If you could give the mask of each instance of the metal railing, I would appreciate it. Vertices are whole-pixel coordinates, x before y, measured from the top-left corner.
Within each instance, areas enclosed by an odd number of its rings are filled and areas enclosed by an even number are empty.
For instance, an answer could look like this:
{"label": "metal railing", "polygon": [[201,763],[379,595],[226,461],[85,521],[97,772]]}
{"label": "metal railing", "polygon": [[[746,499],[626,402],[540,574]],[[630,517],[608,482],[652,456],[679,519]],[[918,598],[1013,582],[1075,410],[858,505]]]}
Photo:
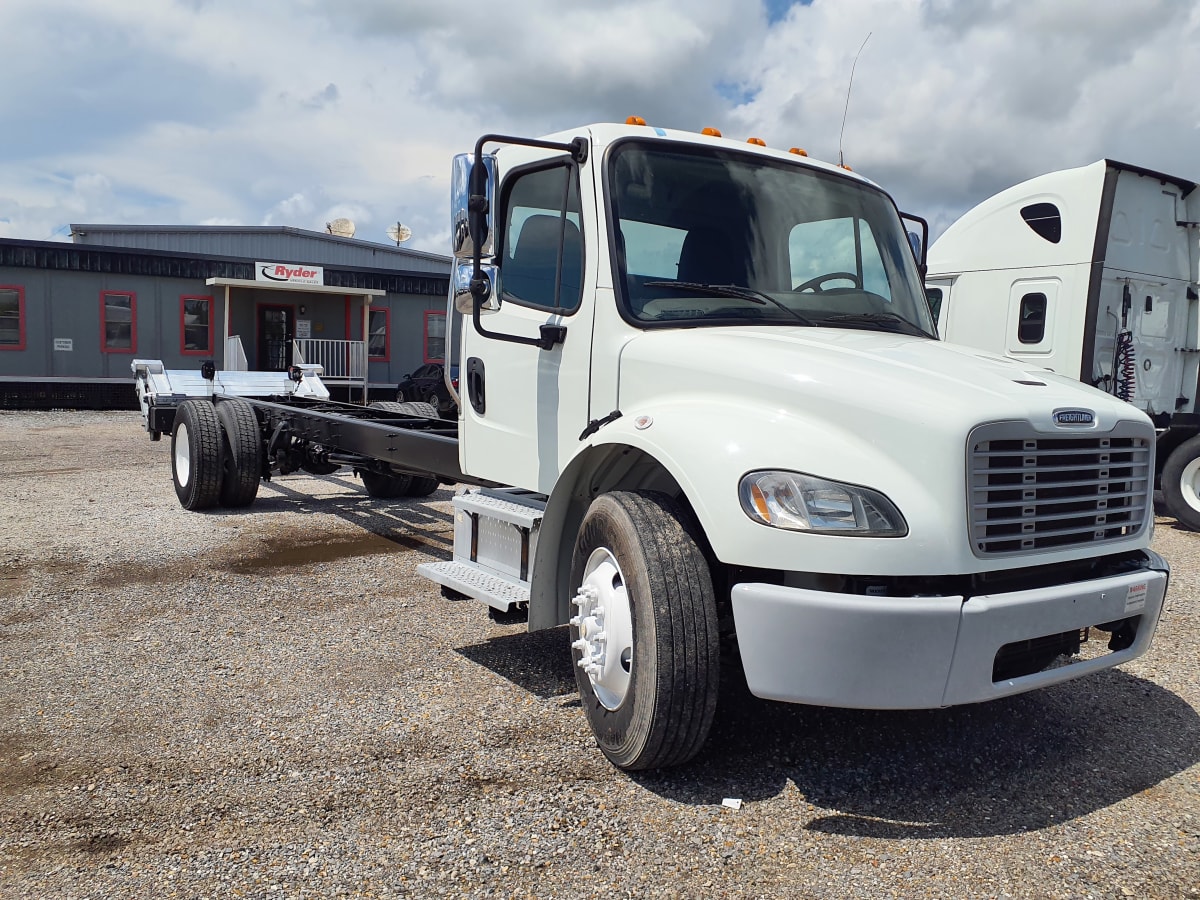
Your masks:
{"label": "metal railing", "polygon": [[317,364],[323,367],[322,379],[325,383],[344,385],[350,387],[361,386],[365,400],[367,393],[367,344],[363,341],[324,339],[293,339],[293,364]]}

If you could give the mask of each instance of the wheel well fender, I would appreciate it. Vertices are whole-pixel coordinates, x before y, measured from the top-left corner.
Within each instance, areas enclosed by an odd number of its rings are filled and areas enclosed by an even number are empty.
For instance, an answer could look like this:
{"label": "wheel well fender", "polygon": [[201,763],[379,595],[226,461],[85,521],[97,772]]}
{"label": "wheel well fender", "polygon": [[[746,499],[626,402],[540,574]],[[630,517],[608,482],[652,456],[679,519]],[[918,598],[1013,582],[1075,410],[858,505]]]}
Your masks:
{"label": "wheel well fender", "polygon": [[545,508],[540,526],[531,587],[528,626],[531,631],[555,627],[567,623],[570,616],[569,578],[575,539],[591,501],[601,494],[615,490],[656,490],[670,495],[690,506],[685,493],[676,479],[660,461],[644,450],[622,443],[608,443],[590,446],[574,458],[560,476]]}

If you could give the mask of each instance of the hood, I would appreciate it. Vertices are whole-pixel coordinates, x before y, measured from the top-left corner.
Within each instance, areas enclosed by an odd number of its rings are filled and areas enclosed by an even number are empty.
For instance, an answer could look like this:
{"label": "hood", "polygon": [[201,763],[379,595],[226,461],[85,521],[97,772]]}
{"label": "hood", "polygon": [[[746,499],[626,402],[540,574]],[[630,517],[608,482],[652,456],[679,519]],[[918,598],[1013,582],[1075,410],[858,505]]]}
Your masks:
{"label": "hood", "polygon": [[1097,414],[1096,430],[1107,431],[1115,421],[1141,415],[1106,393],[1045,370],[974,349],[924,338],[862,330],[798,327],[736,327],[650,331],[633,338],[622,350],[620,373],[620,407],[627,415],[670,394],[736,397],[744,403],[817,415],[855,430],[870,430],[870,422],[891,421],[963,433],[979,423],[1018,419],[1029,420],[1038,431],[1057,432],[1052,412],[1064,408],[1085,408]]}
{"label": "hood", "polygon": [[[960,573],[1082,558],[1097,551],[1089,544],[997,559],[974,556],[968,518],[972,430],[989,423],[1019,423],[1012,433],[1060,436],[1108,432],[1123,422],[1134,422],[1148,440],[1154,435],[1150,421],[1137,409],[1091,387],[1011,360],[925,338],[868,331],[802,327],[682,328],[645,332],[629,340],[621,350],[618,391],[622,416],[597,437],[634,445],[662,463],[688,496],[720,560],[740,565],[777,569],[784,558],[795,571],[889,574]],[[752,524],[739,505],[736,487],[746,472],[783,469],[870,488],[886,495],[903,514],[909,531],[902,539],[802,535]],[[1056,423],[1054,413],[1072,410],[1092,413],[1064,417],[1066,424]],[[1130,537],[1128,547],[1146,540],[1141,533]]]}

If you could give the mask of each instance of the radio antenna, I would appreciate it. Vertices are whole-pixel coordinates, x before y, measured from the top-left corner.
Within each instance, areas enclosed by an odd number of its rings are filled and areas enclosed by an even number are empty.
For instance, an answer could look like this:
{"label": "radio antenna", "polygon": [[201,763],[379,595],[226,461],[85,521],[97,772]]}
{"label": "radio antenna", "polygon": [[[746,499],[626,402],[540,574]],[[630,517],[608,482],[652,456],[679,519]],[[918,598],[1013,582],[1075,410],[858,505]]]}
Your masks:
{"label": "radio antenna", "polygon": [[869,32],[859,49],[854,58],[848,86],[841,130],[839,134],[839,165],[844,165],[844,158],[842,149],[844,130],[848,113],[848,109],[853,81],[854,73],[858,59],[862,51],[873,32]]}

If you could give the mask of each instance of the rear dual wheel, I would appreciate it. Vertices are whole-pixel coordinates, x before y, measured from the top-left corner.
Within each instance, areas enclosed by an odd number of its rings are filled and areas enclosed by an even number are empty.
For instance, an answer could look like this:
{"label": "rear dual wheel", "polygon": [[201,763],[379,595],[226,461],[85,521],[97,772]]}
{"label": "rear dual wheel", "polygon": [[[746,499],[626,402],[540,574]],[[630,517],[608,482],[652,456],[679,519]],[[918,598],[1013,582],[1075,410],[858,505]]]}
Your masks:
{"label": "rear dual wheel", "polygon": [[262,466],[262,444],[257,418],[251,405],[242,399],[224,400],[216,404],[208,400],[188,399],[177,407],[172,435],[171,461],[173,481],[179,502],[187,510],[204,510],[215,506],[238,507],[249,505],[256,498]]}
{"label": "rear dual wheel", "polygon": [[172,434],[171,457],[173,482],[180,504],[187,510],[201,510],[213,507],[220,498],[222,471],[221,427],[213,404],[207,400],[185,400],[177,407]]}
{"label": "rear dual wheel", "polygon": [[223,455],[222,476],[219,498],[221,506],[234,508],[248,506],[256,499],[262,473],[263,448],[262,435],[253,406],[243,399],[235,398],[216,403],[216,413],[221,426]]}
{"label": "rear dual wheel", "polygon": [[570,632],[575,673],[586,715],[603,754],[621,769],[640,770],[683,764],[695,756],[704,744],[714,718],[719,684],[719,648],[716,606],[710,571],[689,513],[667,495],[650,492],[612,492],[592,502],[576,539],[570,581],[574,593]]}
{"label": "rear dual wheel", "polygon": [[[362,470],[360,474],[368,495],[374,498],[389,499],[403,496],[414,497],[422,497],[429,496],[437,490],[440,484],[439,479],[432,475],[379,473]],[[437,419],[439,415],[435,406],[419,401],[377,401],[369,404],[369,408],[406,415]]]}

